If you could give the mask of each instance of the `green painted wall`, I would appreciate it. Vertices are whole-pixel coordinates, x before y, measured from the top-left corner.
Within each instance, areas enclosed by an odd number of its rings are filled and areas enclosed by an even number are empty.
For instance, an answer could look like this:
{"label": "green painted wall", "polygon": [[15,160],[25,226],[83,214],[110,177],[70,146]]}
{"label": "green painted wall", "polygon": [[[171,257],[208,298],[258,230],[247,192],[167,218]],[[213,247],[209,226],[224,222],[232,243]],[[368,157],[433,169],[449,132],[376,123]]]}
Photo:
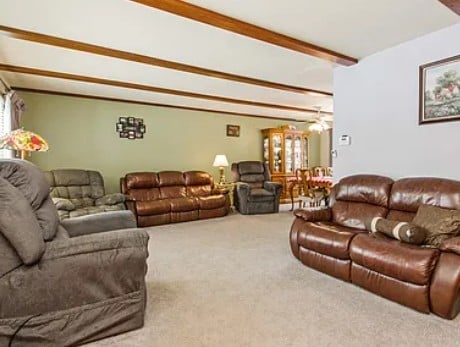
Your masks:
{"label": "green painted wall", "polygon": [[[27,110],[23,115],[22,126],[41,135],[49,142],[50,150],[45,153],[35,152],[29,159],[45,170],[57,168],[82,168],[98,170],[103,174],[108,192],[118,191],[120,177],[128,172],[137,171],[188,170],[205,170],[218,177],[218,170],[211,165],[216,154],[226,154],[229,162],[245,160],[262,160],[261,129],[288,123],[284,121],[224,115],[219,114],[131,104],[73,97],[21,92],[21,96],[25,101]],[[120,139],[115,131],[115,124],[120,116],[131,116],[143,118],[148,129],[143,140]],[[319,136],[313,135],[311,139],[310,166],[319,165]],[[226,124],[241,125],[241,135],[237,138],[226,136]],[[225,174],[230,177],[229,167]]]}

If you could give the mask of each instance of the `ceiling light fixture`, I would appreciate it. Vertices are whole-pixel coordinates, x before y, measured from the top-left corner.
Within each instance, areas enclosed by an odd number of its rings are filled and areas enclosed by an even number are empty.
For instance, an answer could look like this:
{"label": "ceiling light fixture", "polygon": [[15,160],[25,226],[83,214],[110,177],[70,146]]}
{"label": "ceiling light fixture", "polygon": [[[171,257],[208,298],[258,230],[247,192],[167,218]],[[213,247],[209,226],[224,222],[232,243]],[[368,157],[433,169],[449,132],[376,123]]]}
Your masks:
{"label": "ceiling light fixture", "polygon": [[320,133],[327,130],[331,129],[331,127],[324,119],[321,115],[321,106],[315,106],[316,110],[317,108],[317,113],[316,117],[313,121],[313,122],[308,128],[309,131],[314,132]]}

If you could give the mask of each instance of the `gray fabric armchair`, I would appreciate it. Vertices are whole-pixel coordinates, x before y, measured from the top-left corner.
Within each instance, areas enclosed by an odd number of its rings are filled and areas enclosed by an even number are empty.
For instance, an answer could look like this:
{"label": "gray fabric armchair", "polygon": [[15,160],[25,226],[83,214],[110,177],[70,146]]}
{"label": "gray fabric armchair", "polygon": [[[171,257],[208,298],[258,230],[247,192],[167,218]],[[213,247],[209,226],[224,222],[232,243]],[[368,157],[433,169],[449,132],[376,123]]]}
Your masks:
{"label": "gray fabric armchair", "polygon": [[[42,172],[27,160],[0,160],[0,346],[67,346],[80,344],[137,328],[143,325],[146,296],[145,283],[148,236],[144,231],[135,228],[106,231],[100,225],[92,226],[91,220],[67,230],[60,224],[57,211],[49,195],[50,186]],[[121,227],[135,227],[135,221],[132,215],[130,223],[127,218]]]}
{"label": "gray fabric armchair", "polygon": [[125,197],[122,193],[105,194],[104,182],[101,174],[96,171],[76,169],[57,169],[44,172],[51,187],[51,195],[58,211],[59,216],[61,220],[104,212],[125,210]]}
{"label": "gray fabric armchair", "polygon": [[279,202],[283,184],[270,181],[271,177],[269,172],[268,165],[258,161],[244,161],[237,163],[232,163],[231,169],[234,182],[236,182],[236,186],[234,190],[234,201],[236,209],[242,214],[252,214],[275,213],[279,212]]}

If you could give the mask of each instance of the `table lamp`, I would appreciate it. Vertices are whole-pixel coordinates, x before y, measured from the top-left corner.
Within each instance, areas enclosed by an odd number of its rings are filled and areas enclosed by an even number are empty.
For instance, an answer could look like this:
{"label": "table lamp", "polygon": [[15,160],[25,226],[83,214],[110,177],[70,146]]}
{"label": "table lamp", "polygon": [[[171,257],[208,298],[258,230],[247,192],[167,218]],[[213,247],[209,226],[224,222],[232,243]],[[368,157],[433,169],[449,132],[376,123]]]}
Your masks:
{"label": "table lamp", "polygon": [[0,138],[0,149],[9,149],[13,150],[20,151],[21,155],[21,159],[25,159],[26,152],[37,151],[48,151],[49,147],[47,142],[39,135],[32,132],[21,129],[16,129],[5,135]]}
{"label": "table lamp", "polygon": [[225,167],[229,166],[228,161],[226,157],[226,155],[220,154],[219,154],[215,156],[215,158],[213,164],[214,167],[219,167],[219,173],[220,175],[219,180],[219,184],[221,184],[225,183],[224,167]]}

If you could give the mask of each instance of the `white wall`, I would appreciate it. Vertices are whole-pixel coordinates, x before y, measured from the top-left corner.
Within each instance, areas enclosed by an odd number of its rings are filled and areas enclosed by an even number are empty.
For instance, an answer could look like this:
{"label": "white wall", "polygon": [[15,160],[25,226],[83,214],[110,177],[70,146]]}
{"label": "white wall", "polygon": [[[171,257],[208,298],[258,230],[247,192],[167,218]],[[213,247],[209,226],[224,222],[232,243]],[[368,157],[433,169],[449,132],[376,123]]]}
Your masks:
{"label": "white wall", "polygon": [[[387,175],[394,178],[410,176],[433,176],[460,179],[460,121],[431,124],[418,126],[419,80],[418,74],[420,65],[460,54],[460,24],[448,28],[416,39],[367,57],[354,66],[337,68],[334,72],[334,134],[333,145],[339,154],[334,160],[334,173],[337,178],[357,173],[373,173]],[[344,134],[351,135],[352,146],[337,146],[337,138]]]}

